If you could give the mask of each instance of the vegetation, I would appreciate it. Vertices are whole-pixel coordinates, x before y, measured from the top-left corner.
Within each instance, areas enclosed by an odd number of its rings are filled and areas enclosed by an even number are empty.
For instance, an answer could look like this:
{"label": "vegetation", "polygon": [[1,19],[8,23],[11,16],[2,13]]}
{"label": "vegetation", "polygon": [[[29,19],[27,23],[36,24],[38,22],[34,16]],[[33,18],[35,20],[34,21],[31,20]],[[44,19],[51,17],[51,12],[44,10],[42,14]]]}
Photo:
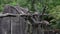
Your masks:
{"label": "vegetation", "polygon": [[6,5],[4,4],[9,4],[14,6],[18,4],[19,6],[24,7],[28,7],[31,12],[37,11],[41,13],[44,5],[47,7],[45,8],[47,8],[45,13],[50,14],[50,16],[48,16],[48,18],[53,17],[53,19],[49,21],[51,25],[51,27],[55,28],[60,29],[60,0],[0,0],[0,11],[1,11],[5,8],[2,8]]}

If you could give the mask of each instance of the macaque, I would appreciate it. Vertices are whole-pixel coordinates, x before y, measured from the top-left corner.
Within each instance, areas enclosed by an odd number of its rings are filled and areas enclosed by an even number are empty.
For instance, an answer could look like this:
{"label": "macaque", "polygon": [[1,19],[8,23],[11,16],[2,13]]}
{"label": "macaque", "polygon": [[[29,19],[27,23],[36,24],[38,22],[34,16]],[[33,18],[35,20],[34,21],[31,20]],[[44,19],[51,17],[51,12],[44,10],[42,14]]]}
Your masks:
{"label": "macaque", "polygon": [[23,8],[19,6],[15,6],[5,5],[4,9],[3,14],[5,13],[9,13],[18,14],[28,14],[28,9],[27,8]]}

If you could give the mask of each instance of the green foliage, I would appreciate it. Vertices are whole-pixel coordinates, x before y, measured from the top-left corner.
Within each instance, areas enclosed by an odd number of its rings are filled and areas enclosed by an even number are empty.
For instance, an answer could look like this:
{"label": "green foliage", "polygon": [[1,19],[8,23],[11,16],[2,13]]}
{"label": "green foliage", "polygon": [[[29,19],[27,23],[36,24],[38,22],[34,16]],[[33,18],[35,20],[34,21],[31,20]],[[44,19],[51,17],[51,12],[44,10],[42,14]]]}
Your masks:
{"label": "green foliage", "polygon": [[55,28],[60,28],[59,26],[60,24],[60,5],[57,6],[53,8],[49,11],[49,14],[55,18],[56,19],[51,20],[52,24],[54,20],[56,24],[54,24],[55,26]]}
{"label": "green foliage", "polygon": [[60,19],[60,5],[58,6],[57,6],[53,8],[51,8],[53,9],[49,11],[49,15],[50,13],[55,19],[56,17],[56,20]]}

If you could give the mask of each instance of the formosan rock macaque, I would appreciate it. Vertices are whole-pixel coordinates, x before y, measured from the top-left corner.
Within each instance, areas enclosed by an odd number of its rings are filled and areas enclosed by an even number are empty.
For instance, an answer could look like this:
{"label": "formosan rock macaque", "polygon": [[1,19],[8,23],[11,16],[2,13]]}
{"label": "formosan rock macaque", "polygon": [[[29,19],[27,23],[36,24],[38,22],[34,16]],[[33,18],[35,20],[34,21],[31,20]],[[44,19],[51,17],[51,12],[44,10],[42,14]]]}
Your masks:
{"label": "formosan rock macaque", "polygon": [[17,6],[5,5],[3,13],[8,13],[19,14],[28,14],[29,12],[28,13],[28,8],[23,8],[17,5]]}

